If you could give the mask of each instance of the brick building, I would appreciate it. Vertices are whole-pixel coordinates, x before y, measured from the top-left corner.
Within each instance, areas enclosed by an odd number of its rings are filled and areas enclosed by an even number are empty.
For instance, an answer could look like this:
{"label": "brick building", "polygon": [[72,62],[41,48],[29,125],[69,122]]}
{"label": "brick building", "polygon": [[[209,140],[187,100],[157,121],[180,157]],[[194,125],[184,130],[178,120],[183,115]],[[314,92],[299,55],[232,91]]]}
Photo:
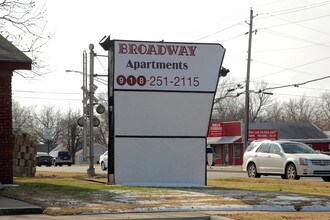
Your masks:
{"label": "brick building", "polygon": [[32,60],[19,50],[6,39],[0,35],[0,182],[4,184],[9,184],[13,182],[13,150],[14,138],[12,124],[12,79],[13,71],[18,70],[31,70]]}

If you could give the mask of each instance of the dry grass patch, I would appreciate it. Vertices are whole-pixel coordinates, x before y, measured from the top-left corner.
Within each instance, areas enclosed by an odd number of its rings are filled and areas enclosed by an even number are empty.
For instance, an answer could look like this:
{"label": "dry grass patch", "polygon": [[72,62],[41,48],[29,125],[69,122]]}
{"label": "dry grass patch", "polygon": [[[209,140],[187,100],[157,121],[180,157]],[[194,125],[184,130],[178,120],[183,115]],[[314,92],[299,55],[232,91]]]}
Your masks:
{"label": "dry grass patch", "polygon": [[[239,194],[245,190],[260,190],[260,194],[266,194],[267,199],[272,199],[277,196],[266,192],[270,191],[293,192],[316,195],[329,196],[329,184],[321,182],[301,181],[287,181],[272,179],[250,179],[236,178],[212,180],[208,182],[209,187],[201,188],[176,188],[154,187],[134,187],[111,185],[106,184],[106,176],[98,176],[94,178],[89,178],[84,174],[80,173],[38,172],[35,178],[15,178],[15,183],[19,185],[18,187],[8,188],[0,192],[0,195],[18,199],[24,201],[43,207],[48,215],[67,215],[83,213],[112,213],[133,212],[140,211],[145,212],[171,210],[180,210],[181,207],[190,208],[189,211],[203,207],[207,210],[218,207],[234,205],[243,206],[264,204],[266,200],[262,200],[253,192],[248,194],[253,195],[253,199],[247,199],[245,194]],[[309,201],[302,201],[297,204],[297,208],[310,205]],[[230,218],[239,219],[246,216],[242,213]],[[254,217],[262,212],[256,212]]]}
{"label": "dry grass patch", "polygon": [[257,211],[247,212],[243,212],[237,211],[239,212],[220,212],[221,216],[223,216],[236,220],[306,220],[329,220],[330,218],[330,212],[263,212]]}
{"label": "dry grass patch", "polygon": [[301,180],[287,180],[267,178],[254,179],[252,178],[226,178],[222,179],[212,179],[208,180],[208,186],[220,187],[224,189],[231,189],[264,191],[279,192],[285,192],[305,194],[314,195],[326,196],[330,197],[330,184],[326,182],[320,182]]}

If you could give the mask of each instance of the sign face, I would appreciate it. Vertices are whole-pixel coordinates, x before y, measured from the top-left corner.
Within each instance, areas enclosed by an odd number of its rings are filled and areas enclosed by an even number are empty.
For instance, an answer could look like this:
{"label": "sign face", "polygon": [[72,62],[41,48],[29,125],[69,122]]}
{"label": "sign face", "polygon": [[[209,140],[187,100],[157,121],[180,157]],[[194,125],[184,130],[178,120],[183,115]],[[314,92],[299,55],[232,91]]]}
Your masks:
{"label": "sign face", "polygon": [[217,86],[219,69],[220,69],[225,50],[220,44],[201,44],[179,43],[157,42],[118,41],[114,40],[114,90],[143,90],[166,91],[185,91],[208,92],[214,92]]}
{"label": "sign face", "polygon": [[224,134],[223,123],[219,122],[211,122],[210,124],[208,137],[220,137],[224,136]]}
{"label": "sign face", "polygon": [[52,138],[52,133],[51,129],[46,128],[44,132],[44,138],[47,140],[51,140]]}
{"label": "sign face", "polygon": [[113,51],[113,78],[114,146],[114,174],[115,184],[130,185],[141,185],[200,186],[206,184],[205,151],[207,142],[206,138],[211,114],[213,101],[219,79],[219,71],[224,57],[225,49],[219,44],[205,44],[162,42],[149,42],[113,40],[111,44]]}
{"label": "sign face", "polygon": [[268,129],[260,130],[255,129],[253,130],[249,130],[249,134],[248,141],[259,140],[277,140],[278,138],[278,131],[276,130]]}

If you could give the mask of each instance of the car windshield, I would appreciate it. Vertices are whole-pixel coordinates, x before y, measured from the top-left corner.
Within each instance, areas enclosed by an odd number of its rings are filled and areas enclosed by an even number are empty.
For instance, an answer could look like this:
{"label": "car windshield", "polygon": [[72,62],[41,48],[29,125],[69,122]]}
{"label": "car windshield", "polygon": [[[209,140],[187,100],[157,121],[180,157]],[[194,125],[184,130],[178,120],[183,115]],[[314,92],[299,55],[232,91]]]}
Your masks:
{"label": "car windshield", "polygon": [[255,142],[253,142],[251,143],[250,144],[247,148],[246,151],[248,152],[252,150],[257,146],[259,145]]}
{"label": "car windshield", "polygon": [[59,156],[65,156],[69,155],[69,152],[61,151],[63,152],[59,152]]}
{"label": "car windshield", "polygon": [[281,145],[285,153],[294,154],[300,153],[309,154],[314,154],[316,153],[313,149],[306,145],[301,143],[282,143]]}

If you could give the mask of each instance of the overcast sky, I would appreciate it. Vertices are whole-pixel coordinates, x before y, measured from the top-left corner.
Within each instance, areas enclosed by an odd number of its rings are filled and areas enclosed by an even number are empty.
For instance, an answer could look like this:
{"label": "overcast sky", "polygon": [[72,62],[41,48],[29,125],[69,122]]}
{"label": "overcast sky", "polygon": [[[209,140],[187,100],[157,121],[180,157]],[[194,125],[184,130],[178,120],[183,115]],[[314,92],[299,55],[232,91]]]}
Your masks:
{"label": "overcast sky", "polygon": [[[96,54],[107,54],[98,44],[104,35],[111,35],[112,39],[152,41],[158,41],[204,43],[220,43],[226,50],[223,66],[231,70],[229,74],[239,82],[245,82],[247,66],[248,37],[250,9],[254,12],[253,30],[257,30],[252,39],[251,90],[254,82],[263,80],[269,83],[271,87],[305,82],[323,77],[330,76],[330,1],[322,0],[215,0],[169,0],[165,1],[147,0],[95,0],[91,1],[83,0],[65,0],[49,1],[35,0],[40,4],[44,3],[48,13],[48,31],[55,33],[48,45],[44,48],[45,52],[44,56],[52,71],[44,77],[29,81],[15,74],[13,78],[13,98],[17,100],[24,105],[53,105],[78,109],[82,107],[82,75],[75,73],[68,73],[64,70],[73,70],[82,71],[82,54],[84,49],[89,53],[88,47],[90,43],[94,44]],[[301,86],[274,90],[274,98],[281,100],[292,98],[299,98],[303,96],[314,98],[325,92],[330,92],[330,79],[325,79]],[[107,59],[100,57],[95,60],[96,74],[107,74]],[[99,88],[96,92],[106,92],[106,87],[103,83],[95,82]]]}

